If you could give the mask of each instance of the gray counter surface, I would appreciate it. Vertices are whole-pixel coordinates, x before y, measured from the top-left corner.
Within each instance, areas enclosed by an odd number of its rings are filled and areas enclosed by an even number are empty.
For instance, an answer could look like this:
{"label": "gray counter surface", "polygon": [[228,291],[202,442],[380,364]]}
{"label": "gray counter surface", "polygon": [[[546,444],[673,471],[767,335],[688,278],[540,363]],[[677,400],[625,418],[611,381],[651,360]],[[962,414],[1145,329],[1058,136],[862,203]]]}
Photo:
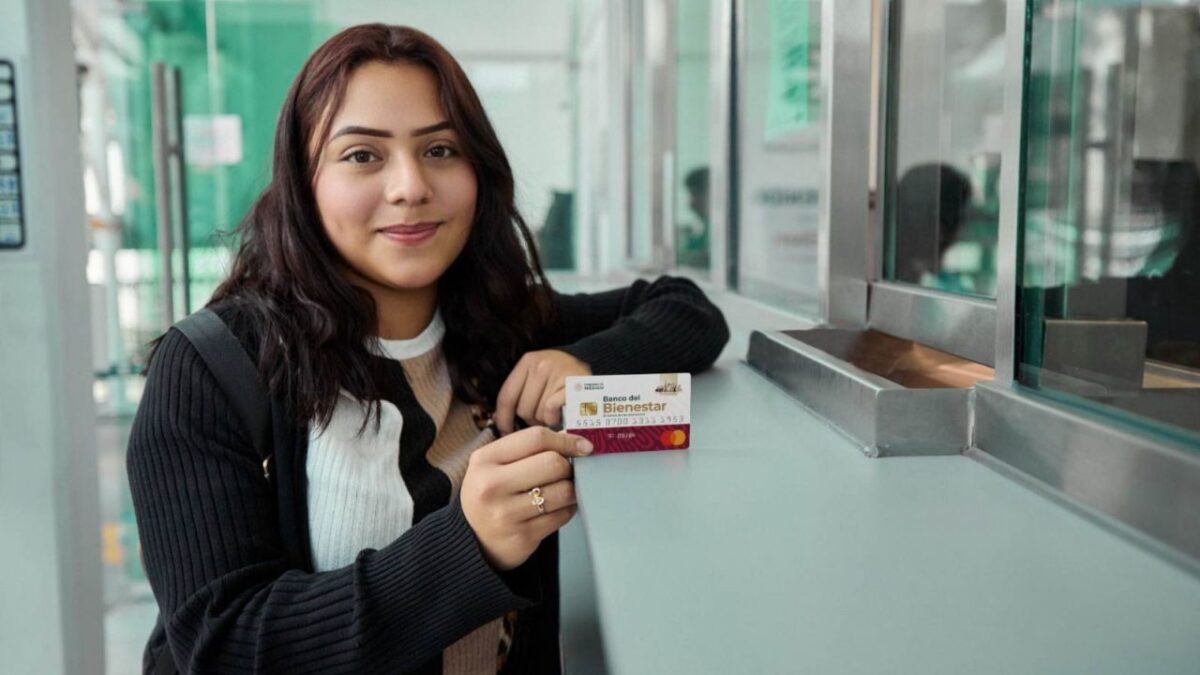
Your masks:
{"label": "gray counter surface", "polygon": [[563,642],[567,673],[595,672],[603,664],[613,674],[730,673],[1200,673],[1200,580],[1067,508],[967,457],[868,459],[848,440],[735,358],[723,358],[714,369],[694,378],[692,447],[685,451],[596,456],[575,462],[580,515],[563,533]]}

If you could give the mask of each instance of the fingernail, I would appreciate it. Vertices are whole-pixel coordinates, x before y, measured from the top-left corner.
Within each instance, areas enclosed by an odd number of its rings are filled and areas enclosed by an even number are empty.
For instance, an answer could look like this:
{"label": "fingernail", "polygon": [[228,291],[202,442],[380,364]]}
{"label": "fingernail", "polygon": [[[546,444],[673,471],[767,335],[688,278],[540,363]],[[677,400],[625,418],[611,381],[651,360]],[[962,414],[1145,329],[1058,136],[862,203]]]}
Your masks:
{"label": "fingernail", "polygon": [[580,437],[576,442],[577,450],[583,454],[590,454],[594,448],[593,444],[589,441]]}

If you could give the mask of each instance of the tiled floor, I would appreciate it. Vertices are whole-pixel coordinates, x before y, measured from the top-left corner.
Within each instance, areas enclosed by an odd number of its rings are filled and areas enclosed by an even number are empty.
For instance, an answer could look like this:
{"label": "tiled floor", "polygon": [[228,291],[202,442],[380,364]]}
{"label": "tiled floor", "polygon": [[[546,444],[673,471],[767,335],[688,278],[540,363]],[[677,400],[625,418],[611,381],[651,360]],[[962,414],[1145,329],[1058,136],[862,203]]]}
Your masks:
{"label": "tiled floor", "polygon": [[106,675],[141,675],[142,649],[157,614],[157,607],[151,602],[134,602],[115,606],[106,611],[105,622],[106,656]]}

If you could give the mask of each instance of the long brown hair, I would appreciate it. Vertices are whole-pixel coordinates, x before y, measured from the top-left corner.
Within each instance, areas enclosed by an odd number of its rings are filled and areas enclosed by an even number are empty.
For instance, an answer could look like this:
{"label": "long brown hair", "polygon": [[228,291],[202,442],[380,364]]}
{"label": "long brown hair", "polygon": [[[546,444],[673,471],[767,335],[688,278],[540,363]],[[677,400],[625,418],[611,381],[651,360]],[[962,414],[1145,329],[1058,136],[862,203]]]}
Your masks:
{"label": "long brown hair", "polygon": [[314,149],[324,146],[330,121],[341,105],[353,71],[368,62],[411,63],[430,69],[437,81],[441,108],[461,140],[463,153],[475,170],[478,185],[474,222],[464,250],[439,280],[438,305],[447,329],[443,344],[455,394],[464,401],[490,407],[512,365],[531,344],[537,331],[551,320],[550,290],[528,228],[515,206],[513,176],[508,160],[475,92],[458,62],[435,39],[410,27],[369,24],[348,28],[329,39],[309,57],[290,88],[277,124],[271,180],[238,228],[242,240],[229,277],[217,289],[209,305],[231,301],[250,310],[259,343],[259,372],[273,395],[285,398],[298,419],[329,423],[341,388],[379,412],[379,389],[374,379],[369,348],[376,328],[376,306],[370,294],[346,281],[338,272],[339,256],[320,222],[312,187],[316,158]]}

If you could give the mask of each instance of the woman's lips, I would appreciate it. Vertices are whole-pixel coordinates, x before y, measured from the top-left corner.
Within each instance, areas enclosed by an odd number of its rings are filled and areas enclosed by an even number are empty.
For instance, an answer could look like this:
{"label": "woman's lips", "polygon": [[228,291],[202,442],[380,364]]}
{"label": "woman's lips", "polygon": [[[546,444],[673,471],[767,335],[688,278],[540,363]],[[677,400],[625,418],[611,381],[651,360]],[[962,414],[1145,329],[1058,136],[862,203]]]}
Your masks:
{"label": "woman's lips", "polygon": [[401,244],[410,245],[421,243],[432,237],[441,223],[437,222],[423,222],[410,225],[399,225],[382,228],[379,233],[391,240]]}

